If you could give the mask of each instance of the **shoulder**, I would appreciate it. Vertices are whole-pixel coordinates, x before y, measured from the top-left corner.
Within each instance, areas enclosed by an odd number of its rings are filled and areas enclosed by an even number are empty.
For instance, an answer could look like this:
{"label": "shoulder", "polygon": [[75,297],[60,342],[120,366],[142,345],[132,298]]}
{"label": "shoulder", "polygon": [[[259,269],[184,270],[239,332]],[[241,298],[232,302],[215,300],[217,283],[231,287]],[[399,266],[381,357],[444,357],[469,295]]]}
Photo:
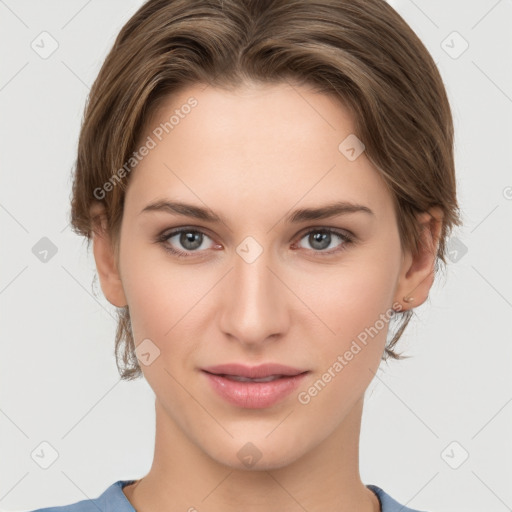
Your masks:
{"label": "shoulder", "polygon": [[37,509],[29,512],[96,512],[106,510],[113,512],[136,512],[126,497],[122,490],[124,486],[134,482],[134,480],[119,480],[106,489],[101,495],[93,499],[87,499],[71,504]]}
{"label": "shoulder", "polygon": [[381,504],[381,508],[382,512],[426,512],[415,509],[408,508],[403,505],[397,501],[388,494],[381,488],[375,485],[369,484],[366,486],[371,489],[377,496]]}

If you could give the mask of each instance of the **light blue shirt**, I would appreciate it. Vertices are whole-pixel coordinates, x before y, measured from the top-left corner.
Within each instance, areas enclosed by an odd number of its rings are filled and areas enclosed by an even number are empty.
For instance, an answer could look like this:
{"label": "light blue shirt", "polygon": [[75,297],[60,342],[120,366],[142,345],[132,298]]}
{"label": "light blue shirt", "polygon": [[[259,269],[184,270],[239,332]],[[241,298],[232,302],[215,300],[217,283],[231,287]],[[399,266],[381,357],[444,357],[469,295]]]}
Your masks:
{"label": "light blue shirt", "polygon": [[[39,509],[30,512],[132,512],[136,512],[121,489],[125,486],[136,481],[134,480],[119,480],[106,489],[98,498],[79,501],[73,504]],[[400,504],[378,486],[370,484],[366,486],[371,489],[377,496],[380,502],[382,512],[423,512],[414,509],[408,508]]]}

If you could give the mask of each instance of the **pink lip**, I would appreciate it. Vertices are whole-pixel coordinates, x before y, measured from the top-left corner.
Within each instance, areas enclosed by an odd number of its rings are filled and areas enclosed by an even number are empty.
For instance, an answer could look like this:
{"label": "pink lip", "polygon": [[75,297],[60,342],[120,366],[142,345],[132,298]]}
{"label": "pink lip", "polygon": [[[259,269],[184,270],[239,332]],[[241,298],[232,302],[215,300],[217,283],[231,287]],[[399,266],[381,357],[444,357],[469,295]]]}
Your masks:
{"label": "pink lip", "polygon": [[[202,371],[216,392],[223,398],[233,405],[240,407],[253,409],[270,407],[283,399],[297,387],[308,371],[277,364],[269,363],[251,367],[239,364],[227,364],[203,368]],[[241,382],[230,379],[226,376],[239,376],[249,378],[265,378],[273,375],[280,377],[272,381],[266,382]]]}
{"label": "pink lip", "polygon": [[279,364],[271,363],[267,363],[256,366],[247,366],[242,364],[233,363],[221,365],[213,366],[202,368],[202,370],[213,374],[235,375],[250,378],[263,378],[272,375],[278,375],[293,376],[302,373],[307,370],[299,369]]}

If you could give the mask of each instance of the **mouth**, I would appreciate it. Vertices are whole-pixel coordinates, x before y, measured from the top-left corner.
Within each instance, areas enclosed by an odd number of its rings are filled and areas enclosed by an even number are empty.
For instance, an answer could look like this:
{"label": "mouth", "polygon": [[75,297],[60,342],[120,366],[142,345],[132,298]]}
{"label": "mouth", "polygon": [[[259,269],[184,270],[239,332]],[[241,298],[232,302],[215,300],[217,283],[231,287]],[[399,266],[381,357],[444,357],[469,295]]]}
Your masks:
{"label": "mouth", "polygon": [[258,378],[250,378],[238,375],[220,374],[211,374],[213,375],[217,375],[224,378],[240,382],[270,382],[280,378],[285,377],[284,375],[271,375],[266,377]]}
{"label": "mouth", "polygon": [[203,373],[207,378],[214,391],[222,398],[232,405],[242,408],[258,409],[271,407],[286,398],[300,383],[309,371],[277,364],[269,363],[253,367],[237,364],[220,365],[201,369]]}
{"label": "mouth", "polygon": [[242,378],[256,381],[259,379],[269,379],[271,380],[275,378],[296,376],[309,370],[300,369],[275,363],[266,363],[255,366],[248,366],[236,363],[230,363],[232,364],[217,365],[204,368],[202,370],[208,373],[236,378]]}

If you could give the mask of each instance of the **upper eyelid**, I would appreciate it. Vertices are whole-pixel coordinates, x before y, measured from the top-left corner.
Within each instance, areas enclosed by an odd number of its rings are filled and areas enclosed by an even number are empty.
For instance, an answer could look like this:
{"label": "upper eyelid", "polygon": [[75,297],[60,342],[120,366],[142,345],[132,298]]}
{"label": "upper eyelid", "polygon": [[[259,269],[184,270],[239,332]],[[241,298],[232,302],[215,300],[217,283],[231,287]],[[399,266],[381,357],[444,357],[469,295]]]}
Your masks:
{"label": "upper eyelid", "polygon": [[350,231],[350,230],[328,226],[314,226],[312,227],[304,228],[304,230],[301,230],[297,236],[297,237],[301,237],[310,232],[321,231],[331,232],[338,235],[347,237],[351,238],[355,238],[355,234]]}
{"label": "upper eyelid", "polygon": [[213,238],[208,232],[208,231],[203,228],[199,228],[191,226],[190,227],[184,226],[186,227],[181,227],[168,230],[170,231],[165,230],[157,237],[160,239],[167,239],[183,232],[195,232],[200,233],[207,236],[213,240]]}
{"label": "upper eyelid", "polygon": [[[299,232],[296,236],[308,233],[312,231],[326,231],[333,232],[337,234],[345,234],[349,236],[355,237],[354,233],[347,229],[323,225],[316,226],[312,226],[305,228]],[[160,237],[169,237],[174,235],[185,231],[194,232],[198,232],[206,235],[213,238],[209,233],[209,229],[192,226],[182,226],[184,227],[171,228],[167,230],[162,231]]]}

